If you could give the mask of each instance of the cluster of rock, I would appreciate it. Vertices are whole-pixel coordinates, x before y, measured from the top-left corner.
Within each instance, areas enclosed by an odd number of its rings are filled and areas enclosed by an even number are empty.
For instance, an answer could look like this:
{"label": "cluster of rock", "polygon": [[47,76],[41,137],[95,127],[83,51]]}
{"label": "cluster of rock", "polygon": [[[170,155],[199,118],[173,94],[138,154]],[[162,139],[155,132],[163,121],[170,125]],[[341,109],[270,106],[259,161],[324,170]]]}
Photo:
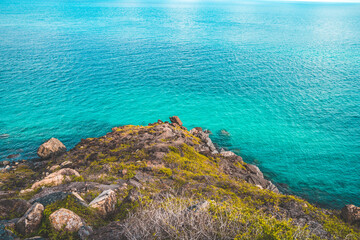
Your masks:
{"label": "cluster of rock", "polygon": [[[200,153],[221,158],[220,166],[223,172],[238,180],[243,180],[256,186],[261,189],[266,189],[279,194],[278,188],[271,181],[267,180],[257,166],[244,163],[241,157],[230,151],[216,148],[209,136],[209,132],[197,127],[190,130],[188,136],[181,130],[187,130],[178,116],[172,116],[169,123],[160,120],[156,123],[148,125],[153,126],[152,131],[141,130],[135,134],[122,135],[123,127],[116,127],[109,133],[96,141],[89,139],[83,140],[72,150],[66,153],[66,147],[58,139],[52,138],[39,147],[38,154],[43,162],[53,160],[54,164],[47,167],[42,178],[32,183],[31,187],[20,191],[20,197],[26,194],[33,193],[31,199],[27,201],[22,199],[4,199],[0,194],[0,218],[4,219],[14,215],[22,217],[0,221],[0,239],[13,239],[17,237],[3,227],[13,228],[22,235],[28,235],[36,232],[44,219],[44,210],[48,205],[65,199],[70,196],[82,207],[92,209],[105,219],[115,211],[116,205],[120,200],[117,194],[131,185],[131,189],[121,203],[137,202],[139,195],[137,189],[141,189],[143,184],[154,181],[152,175],[147,172],[163,167],[163,159],[171,146],[179,146],[186,144],[192,146]],[[93,181],[81,182],[73,182],[73,179],[81,178],[80,171],[76,166],[85,166],[93,161],[97,160],[98,155],[91,147],[98,148],[114,157],[123,157],[117,155],[116,147],[132,142],[131,149],[135,153],[144,148],[149,153],[147,165],[128,180],[119,179],[116,184],[104,184],[96,182],[95,180],[106,174],[108,165],[104,165],[102,171],[94,176],[90,175],[86,177]],[[77,232],[80,239],[99,239],[110,234],[112,238],[116,238],[118,223],[114,222],[100,229],[93,230],[92,226],[71,210],[64,208],[60,208],[49,215],[48,219],[53,229],[60,231]],[[281,206],[284,213],[301,225],[311,223],[310,229],[319,236],[327,236],[325,232],[320,225],[305,215],[301,205],[287,203]],[[342,210],[341,215],[344,220],[352,224],[360,224],[360,208],[353,205],[347,205]],[[88,201],[83,199],[80,194],[94,189],[100,192],[98,196]],[[209,207],[209,202],[205,201],[188,208],[189,211],[196,211]],[[27,164],[26,161],[13,165],[8,161],[4,161],[5,167],[0,171],[14,171],[18,164]],[[163,184],[172,185],[171,179],[162,179]],[[117,174],[123,176],[129,173],[124,169]],[[234,162],[243,163],[242,167],[238,168],[234,166]],[[66,154],[64,158],[59,157]]]}

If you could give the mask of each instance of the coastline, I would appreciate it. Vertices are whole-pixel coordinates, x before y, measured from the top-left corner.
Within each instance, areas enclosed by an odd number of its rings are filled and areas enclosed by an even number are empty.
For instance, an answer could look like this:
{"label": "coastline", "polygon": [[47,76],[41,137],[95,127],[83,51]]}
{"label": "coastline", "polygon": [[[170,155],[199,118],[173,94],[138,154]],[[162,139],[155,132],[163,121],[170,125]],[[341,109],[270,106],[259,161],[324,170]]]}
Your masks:
{"label": "coastline", "polygon": [[[188,193],[201,202],[211,203],[215,202],[230,201],[235,206],[241,202],[239,208],[251,211],[270,221],[259,227],[272,227],[271,216],[275,216],[277,223],[285,224],[289,229],[302,228],[301,232],[295,233],[310,237],[314,236],[329,239],[333,236],[341,236],[348,231],[357,236],[357,228],[342,221],[338,211],[317,208],[304,200],[292,195],[283,195],[271,181],[265,179],[259,168],[254,165],[245,163],[241,157],[230,151],[216,148],[206,131],[199,127],[187,130],[177,116],[170,118],[170,122],[160,120],[147,126],[138,126],[128,125],[112,128],[112,131],[101,137],[83,139],[73,148],[69,150],[57,139],[53,138],[41,145],[38,150],[39,159],[35,161],[22,161],[1,170],[2,178],[0,200],[19,199],[24,205],[40,206],[52,214],[59,211],[64,201],[74,200],[88,211],[88,207],[98,209],[96,213],[87,213],[95,219],[89,219],[81,214],[77,208],[70,208],[78,213],[92,230],[87,229],[86,238],[97,237],[108,233],[114,221],[122,221],[125,225],[128,218],[123,212],[129,201],[133,204],[143,204],[139,199],[157,199],[159,192],[188,199]],[[19,219],[6,216],[6,221],[1,223],[9,230],[20,236],[32,236],[31,234],[39,233],[39,228],[50,232],[48,237],[55,233],[54,225],[38,226],[29,232]],[[81,235],[78,228],[76,231],[68,231],[77,236]],[[43,217],[52,219],[51,214]],[[103,203],[98,199],[107,199]],[[253,221],[249,217],[246,221]],[[107,223],[104,225],[96,221]],[[353,221],[345,218],[349,222]]]}

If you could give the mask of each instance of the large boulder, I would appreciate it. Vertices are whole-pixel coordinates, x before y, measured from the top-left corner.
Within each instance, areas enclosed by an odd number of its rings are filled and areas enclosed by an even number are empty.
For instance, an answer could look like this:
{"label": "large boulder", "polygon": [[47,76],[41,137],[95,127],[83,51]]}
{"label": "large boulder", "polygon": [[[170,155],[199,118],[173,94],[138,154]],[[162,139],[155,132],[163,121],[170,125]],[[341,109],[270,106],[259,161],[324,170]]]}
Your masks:
{"label": "large boulder", "polygon": [[117,200],[116,195],[114,191],[109,189],[104,191],[97,197],[91,202],[90,202],[89,206],[93,208],[98,210],[101,215],[105,216],[110,213],[114,211]]}
{"label": "large boulder", "polygon": [[76,170],[68,168],[65,168],[50,174],[46,177],[43,179],[39,181],[34,183],[31,188],[31,189],[35,189],[42,186],[56,186],[61,184],[65,181],[70,181],[71,179],[70,175],[71,176],[79,177],[80,175]]}
{"label": "large boulder", "polygon": [[79,231],[80,228],[85,225],[84,221],[75,213],[67,209],[63,208],[60,209],[52,213],[49,217],[50,223],[53,228],[58,231],[62,230],[70,232],[75,232]]}
{"label": "large boulder", "polygon": [[347,222],[351,224],[356,223],[360,223],[360,207],[356,207],[355,205],[349,204],[351,205],[346,205],[346,206],[342,208],[341,213],[342,218]]}
{"label": "large boulder", "polygon": [[182,126],[182,122],[178,116],[172,116],[171,118],[170,116],[170,121],[174,124],[176,124],[180,126]]}
{"label": "large boulder", "polygon": [[51,138],[40,146],[38,149],[37,153],[40,158],[45,159],[49,158],[53,156],[59,155],[65,152],[66,152],[66,148],[64,144],[62,142],[55,138]]}
{"label": "large boulder", "polygon": [[40,225],[43,215],[44,207],[41,203],[36,203],[31,206],[31,207],[19,220],[15,225],[15,230],[24,235],[27,235],[37,230]]}
{"label": "large boulder", "polygon": [[22,216],[31,206],[31,204],[26,201],[22,199],[4,199],[0,200],[0,218],[3,219],[9,219]]}

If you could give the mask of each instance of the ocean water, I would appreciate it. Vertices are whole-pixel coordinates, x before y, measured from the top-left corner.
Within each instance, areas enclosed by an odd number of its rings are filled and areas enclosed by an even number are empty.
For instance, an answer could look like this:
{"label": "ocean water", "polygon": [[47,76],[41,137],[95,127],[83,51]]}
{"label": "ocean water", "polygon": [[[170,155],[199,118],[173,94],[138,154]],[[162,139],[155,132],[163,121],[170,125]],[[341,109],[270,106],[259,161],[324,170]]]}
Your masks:
{"label": "ocean water", "polygon": [[[59,138],[70,149],[82,138],[101,136],[115,126],[127,124],[147,124],[177,114],[188,128],[199,126],[211,130],[216,143],[240,154],[248,162],[257,164],[271,180],[285,192],[295,194],[326,207],[339,208],[348,203],[360,204],[360,5],[352,4],[251,2],[169,1],[57,0],[1,0],[0,5],[0,162],[11,154],[20,154],[14,160],[34,158],[39,144],[51,137]],[[219,133],[223,129],[229,132],[230,136]]]}

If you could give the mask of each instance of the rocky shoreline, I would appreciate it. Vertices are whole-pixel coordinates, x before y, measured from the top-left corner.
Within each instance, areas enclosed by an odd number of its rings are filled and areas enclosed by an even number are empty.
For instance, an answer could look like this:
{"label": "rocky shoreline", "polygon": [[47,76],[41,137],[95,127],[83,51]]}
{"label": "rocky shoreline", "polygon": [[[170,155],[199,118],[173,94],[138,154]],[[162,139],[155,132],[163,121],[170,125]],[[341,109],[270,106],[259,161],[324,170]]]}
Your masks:
{"label": "rocky shoreline", "polygon": [[[68,151],[58,139],[52,138],[38,148],[39,161],[3,162],[4,167],[0,169],[0,239],[154,239],[154,235],[158,239],[261,239],[360,239],[360,208],[353,205],[346,205],[341,212],[318,208],[303,200],[294,196],[281,194],[275,185],[265,178],[257,166],[245,163],[242,158],[230,151],[216,148],[206,131],[199,127],[187,131],[178,116],[170,117],[170,122],[160,120],[147,126],[137,126],[129,125],[113,128],[111,132],[102,137],[84,139],[72,149]],[[191,221],[198,218],[192,225],[210,223],[207,227],[198,226],[196,231],[188,228],[184,229],[184,221]],[[176,212],[167,216],[167,223],[155,221],[157,215],[161,215],[160,219],[170,212]],[[169,222],[177,220],[180,215],[183,223],[169,228]],[[226,224],[218,222],[220,216],[226,216]],[[167,209],[169,205],[177,209],[182,206],[181,211]],[[147,224],[149,217],[154,219]],[[184,208],[190,211],[184,213]]]}

